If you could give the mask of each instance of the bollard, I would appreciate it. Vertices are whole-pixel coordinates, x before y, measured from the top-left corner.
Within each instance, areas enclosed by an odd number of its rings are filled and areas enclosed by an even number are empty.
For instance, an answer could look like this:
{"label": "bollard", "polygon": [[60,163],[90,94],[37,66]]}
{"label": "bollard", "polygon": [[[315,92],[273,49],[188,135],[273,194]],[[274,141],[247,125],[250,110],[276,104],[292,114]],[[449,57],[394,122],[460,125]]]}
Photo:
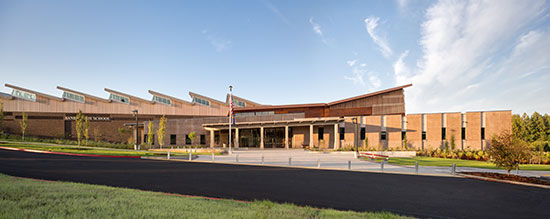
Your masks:
{"label": "bollard", "polygon": [[418,175],[419,168],[418,161],[415,161],[415,171]]}
{"label": "bollard", "polygon": [[384,161],[382,161],[381,164],[381,171],[384,171]]}
{"label": "bollard", "polygon": [[239,154],[237,154],[236,157],[236,161],[238,164],[239,160]]}
{"label": "bollard", "polygon": [[291,157],[289,157],[288,164],[290,167],[291,165]]}
{"label": "bollard", "polygon": [[321,164],[320,163],[320,159],[318,159],[317,164],[317,168],[320,168]]}
{"label": "bollard", "polygon": [[261,160],[261,164],[264,165],[264,155],[262,155]]}
{"label": "bollard", "polygon": [[167,158],[169,161],[170,157],[170,149],[167,154]]}
{"label": "bollard", "polygon": [[452,171],[451,171],[453,176],[456,175],[456,165],[454,162],[452,166]]}
{"label": "bollard", "polygon": [[212,152],[211,157],[211,161],[214,162],[215,160],[215,154],[216,153]]}
{"label": "bollard", "polygon": [[351,160],[349,160],[348,163],[348,170],[351,170]]}
{"label": "bollard", "polygon": [[189,161],[193,160],[192,159],[192,153],[193,152],[189,151]]}

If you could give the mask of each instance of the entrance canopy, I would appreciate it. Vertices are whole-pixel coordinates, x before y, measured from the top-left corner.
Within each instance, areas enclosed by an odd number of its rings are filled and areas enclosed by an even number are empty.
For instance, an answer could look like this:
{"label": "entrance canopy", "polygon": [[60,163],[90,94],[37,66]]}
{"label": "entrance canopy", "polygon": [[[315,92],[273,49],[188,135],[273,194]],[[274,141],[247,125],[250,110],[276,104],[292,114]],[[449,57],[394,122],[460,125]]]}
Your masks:
{"label": "entrance canopy", "polygon": [[[344,122],[344,118],[334,117],[327,117],[323,118],[303,118],[290,120],[274,121],[245,122],[235,123],[235,125],[232,125],[232,128],[257,128],[284,127],[286,126],[291,127],[303,126],[316,125],[314,126],[321,125],[331,125],[340,123]],[[229,123],[213,123],[211,124],[203,124],[203,128],[207,130],[229,130]]]}

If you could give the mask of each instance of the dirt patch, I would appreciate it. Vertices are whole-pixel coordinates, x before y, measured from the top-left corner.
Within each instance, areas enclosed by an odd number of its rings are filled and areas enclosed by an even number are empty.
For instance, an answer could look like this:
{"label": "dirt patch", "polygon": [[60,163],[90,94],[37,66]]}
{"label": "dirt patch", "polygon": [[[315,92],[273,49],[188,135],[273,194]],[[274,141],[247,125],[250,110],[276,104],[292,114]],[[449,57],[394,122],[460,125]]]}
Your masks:
{"label": "dirt patch", "polygon": [[513,181],[518,182],[528,183],[544,185],[549,185],[550,187],[550,183],[549,181],[545,181],[535,177],[529,177],[521,176],[510,174],[510,175],[498,173],[484,172],[460,172],[463,174],[473,175],[476,176],[492,178],[496,179]]}

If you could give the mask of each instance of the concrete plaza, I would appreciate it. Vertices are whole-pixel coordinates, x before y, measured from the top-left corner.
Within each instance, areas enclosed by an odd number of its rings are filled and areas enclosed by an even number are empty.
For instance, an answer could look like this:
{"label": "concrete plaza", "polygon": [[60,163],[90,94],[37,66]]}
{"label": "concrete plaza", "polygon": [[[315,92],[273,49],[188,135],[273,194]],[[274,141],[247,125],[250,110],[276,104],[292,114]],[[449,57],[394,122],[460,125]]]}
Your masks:
{"label": "concrete plaza", "polygon": [[[323,152],[299,150],[286,150],[282,149],[262,150],[246,150],[241,149],[233,151],[232,155],[216,155],[213,160],[211,155],[201,155],[195,156],[193,160],[204,161],[209,161],[227,163],[236,163],[262,165],[289,166],[333,169],[363,171],[368,171],[402,173],[416,173],[415,166],[410,166],[394,165],[386,163],[383,164],[383,170],[381,163],[354,158],[354,152],[333,152],[327,153]],[[424,166],[419,166],[418,172],[422,174],[429,174],[452,175],[452,167]],[[488,172],[507,173],[503,170],[465,167],[456,167],[456,172]],[[550,171],[532,171],[520,170],[518,175],[533,177],[550,174]],[[174,156],[173,159],[179,159]]]}

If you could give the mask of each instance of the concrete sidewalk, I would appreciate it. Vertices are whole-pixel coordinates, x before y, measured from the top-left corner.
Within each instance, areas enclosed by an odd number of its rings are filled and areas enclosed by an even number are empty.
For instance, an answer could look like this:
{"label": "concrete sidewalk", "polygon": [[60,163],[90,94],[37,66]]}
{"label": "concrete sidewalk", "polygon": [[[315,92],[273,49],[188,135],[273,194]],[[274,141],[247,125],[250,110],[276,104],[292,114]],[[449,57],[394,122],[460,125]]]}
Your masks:
{"label": "concrete sidewalk", "polygon": [[[214,162],[234,163],[255,164],[262,164],[262,155],[263,157],[263,164],[267,165],[311,167],[318,167],[319,163],[321,168],[341,169],[346,170],[349,168],[349,162],[351,162],[351,170],[381,171],[388,172],[416,173],[414,166],[408,166],[394,165],[385,163],[382,170],[382,165],[379,163],[355,158],[353,152],[330,153],[316,152],[311,152],[303,150],[298,150],[241,150],[233,151],[233,155],[215,155]],[[430,174],[445,174],[452,175],[451,171],[452,167],[424,166],[419,166],[419,173]],[[457,167],[456,172],[488,172],[507,173],[504,170],[464,167]],[[530,171],[520,170],[518,175],[533,177],[550,174],[550,171]],[[212,161],[212,155],[199,155],[193,160],[204,161]]]}

